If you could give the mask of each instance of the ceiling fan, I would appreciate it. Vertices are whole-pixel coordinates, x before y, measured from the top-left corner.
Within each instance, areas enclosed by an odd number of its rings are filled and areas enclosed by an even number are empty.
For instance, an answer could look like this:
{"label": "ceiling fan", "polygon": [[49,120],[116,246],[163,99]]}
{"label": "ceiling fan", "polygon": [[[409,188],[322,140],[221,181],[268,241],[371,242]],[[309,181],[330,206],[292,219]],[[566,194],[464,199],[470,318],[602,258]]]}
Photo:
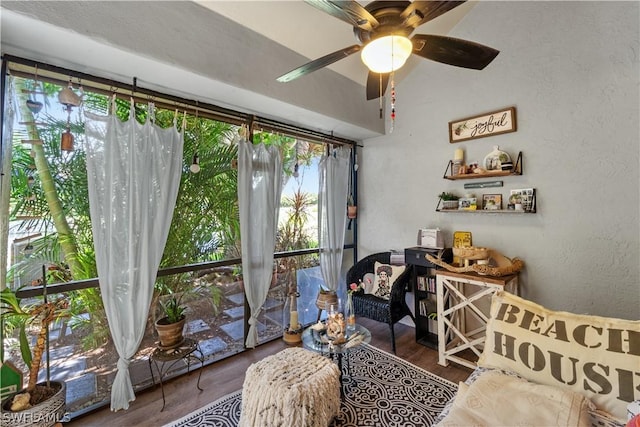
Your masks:
{"label": "ceiling fan", "polygon": [[464,1],[374,1],[363,7],[354,0],[345,1],[333,0],[305,0],[305,2],[335,17],[352,25],[355,36],[363,44],[355,44],[311,61],[279,77],[277,81],[288,82],[327,66],[354,53],[361,51],[362,59],[369,69],[366,87],[367,101],[384,95],[391,73],[401,67],[412,53],[423,58],[459,67],[482,70],[498,55],[499,51],[474,42],[439,35],[417,34],[408,38],[417,27],[461,5]]}

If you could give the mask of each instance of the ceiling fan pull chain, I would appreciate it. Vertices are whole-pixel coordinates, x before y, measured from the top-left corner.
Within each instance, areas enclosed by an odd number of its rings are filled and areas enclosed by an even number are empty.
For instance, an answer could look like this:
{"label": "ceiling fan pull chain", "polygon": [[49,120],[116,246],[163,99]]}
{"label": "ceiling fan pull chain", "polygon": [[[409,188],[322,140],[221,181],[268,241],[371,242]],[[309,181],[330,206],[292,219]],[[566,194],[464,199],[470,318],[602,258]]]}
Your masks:
{"label": "ceiling fan pull chain", "polygon": [[393,132],[395,123],[396,113],[395,108],[396,98],[395,85],[394,76],[395,72],[392,72],[391,75],[391,123],[390,132]]}
{"label": "ceiling fan pull chain", "polygon": [[393,42],[391,45],[391,63],[392,67],[391,72],[391,119],[390,133],[392,133],[394,129],[395,125],[395,119],[396,115],[395,110],[396,97],[395,88],[395,80],[394,51],[395,46]]}
{"label": "ceiling fan pull chain", "polygon": [[380,119],[383,119],[383,101],[382,97],[383,93],[382,80],[382,73],[380,73],[379,76],[379,115]]}

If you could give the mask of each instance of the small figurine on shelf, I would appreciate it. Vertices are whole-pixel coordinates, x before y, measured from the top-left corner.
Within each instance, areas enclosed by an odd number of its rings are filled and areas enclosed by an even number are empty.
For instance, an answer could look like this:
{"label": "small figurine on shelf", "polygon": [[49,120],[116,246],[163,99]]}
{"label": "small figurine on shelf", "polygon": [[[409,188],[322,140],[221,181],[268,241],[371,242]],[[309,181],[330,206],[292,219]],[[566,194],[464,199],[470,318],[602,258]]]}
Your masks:
{"label": "small figurine on shelf", "polygon": [[475,171],[478,167],[478,162],[476,162],[474,161],[469,164],[467,168],[467,173],[476,173]]}

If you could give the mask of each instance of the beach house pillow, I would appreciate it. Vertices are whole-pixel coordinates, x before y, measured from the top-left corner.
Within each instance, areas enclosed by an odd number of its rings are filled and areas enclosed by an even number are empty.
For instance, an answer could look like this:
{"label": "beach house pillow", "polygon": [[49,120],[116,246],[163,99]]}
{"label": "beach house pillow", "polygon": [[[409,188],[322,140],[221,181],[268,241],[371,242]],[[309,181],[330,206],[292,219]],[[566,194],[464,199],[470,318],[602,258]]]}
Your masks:
{"label": "beach house pillow", "polygon": [[392,285],[405,270],[405,265],[395,265],[383,264],[379,262],[375,262],[374,267],[375,280],[372,292],[374,295],[384,299],[389,299]]}
{"label": "beach house pillow", "polygon": [[493,296],[490,311],[490,318],[487,326],[485,346],[477,366],[514,371],[532,382],[567,388],[588,397],[599,409],[609,413],[624,423],[627,403],[640,399],[640,321],[634,321],[549,310],[537,304],[500,290]]}

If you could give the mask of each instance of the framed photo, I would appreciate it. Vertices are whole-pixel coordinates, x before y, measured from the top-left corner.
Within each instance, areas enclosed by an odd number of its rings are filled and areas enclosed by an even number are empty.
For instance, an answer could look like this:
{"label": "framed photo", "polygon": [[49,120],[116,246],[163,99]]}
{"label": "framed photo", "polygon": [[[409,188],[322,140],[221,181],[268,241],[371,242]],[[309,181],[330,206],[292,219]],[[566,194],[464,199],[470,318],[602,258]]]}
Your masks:
{"label": "framed photo", "polygon": [[449,122],[449,133],[450,143],[453,143],[506,133],[517,131],[516,116],[516,110],[514,106],[508,108],[486,113]]}
{"label": "framed photo", "polygon": [[502,194],[484,194],[482,201],[482,210],[502,210]]}
{"label": "framed photo", "polygon": [[536,192],[534,188],[527,188],[525,189],[516,189],[510,190],[509,205],[514,207],[512,209],[518,210],[522,210],[526,212],[536,212]]}
{"label": "framed photo", "polygon": [[458,201],[458,209],[461,210],[476,210],[477,208],[477,199],[475,198],[460,198]]}

